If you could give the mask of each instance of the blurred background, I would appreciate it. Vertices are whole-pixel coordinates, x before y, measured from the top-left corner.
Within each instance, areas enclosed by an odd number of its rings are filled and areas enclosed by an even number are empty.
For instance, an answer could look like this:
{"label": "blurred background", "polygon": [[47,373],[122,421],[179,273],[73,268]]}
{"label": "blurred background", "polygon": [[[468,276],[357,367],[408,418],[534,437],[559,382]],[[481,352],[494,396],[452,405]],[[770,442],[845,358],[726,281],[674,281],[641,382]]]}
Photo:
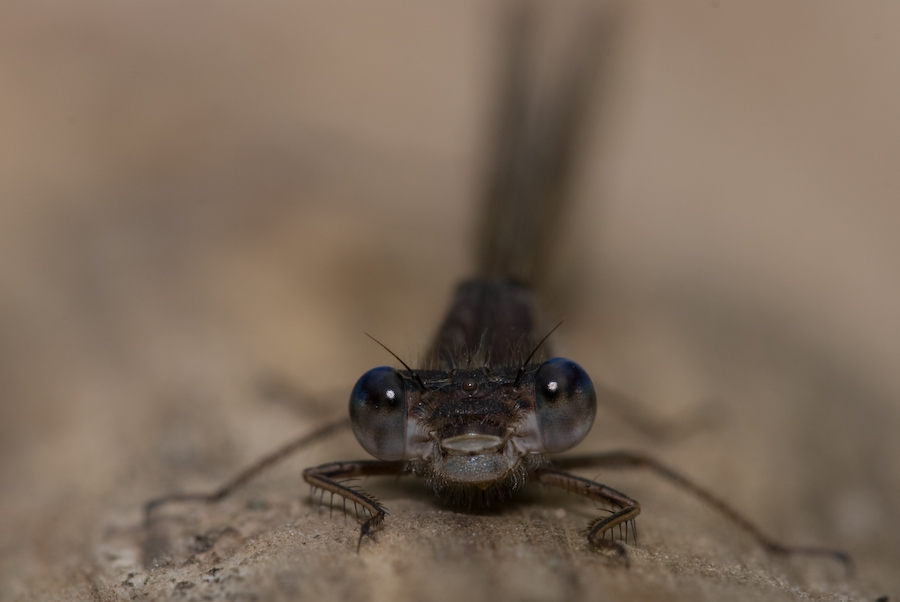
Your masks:
{"label": "blurred background", "polygon": [[[479,2],[140,2],[39,0],[0,4],[0,503],[0,598],[75,599],[96,590],[123,597],[120,574],[142,571],[136,532],[142,502],[167,491],[214,485],[275,445],[345,411],[346,395],[360,373],[391,360],[361,333],[370,333],[407,359],[425,351],[455,284],[469,269],[476,206],[483,183],[500,62],[502,5]],[[838,589],[849,597],[900,591],[900,389],[900,202],[900,7],[891,2],[698,1],[629,3],[619,8],[605,55],[598,106],[587,133],[547,322],[568,317],[555,339],[558,352],[581,363],[595,379],[636,398],[661,419],[680,416],[713,399],[716,426],[673,443],[656,441],[603,412],[583,451],[629,447],[652,451],[714,489],[786,540],[842,547],[857,557],[859,580]],[[648,548],[663,540],[674,558],[711,520],[689,502],[642,478],[602,476],[607,483],[644,494]],[[696,568],[644,595],[671,599],[679,591],[761,599],[796,595],[763,579],[731,592],[727,579]],[[346,438],[300,459],[297,469],[259,487],[289,499],[305,493],[297,472],[306,464],[363,454]],[[303,394],[262,395],[256,384],[271,374]],[[837,586],[799,579],[799,591],[830,597]],[[630,578],[617,574],[615,594],[629,599]],[[648,555],[643,571],[671,571]],[[311,508],[298,504],[289,520],[304,521]],[[678,507],[701,516],[684,520]]]}

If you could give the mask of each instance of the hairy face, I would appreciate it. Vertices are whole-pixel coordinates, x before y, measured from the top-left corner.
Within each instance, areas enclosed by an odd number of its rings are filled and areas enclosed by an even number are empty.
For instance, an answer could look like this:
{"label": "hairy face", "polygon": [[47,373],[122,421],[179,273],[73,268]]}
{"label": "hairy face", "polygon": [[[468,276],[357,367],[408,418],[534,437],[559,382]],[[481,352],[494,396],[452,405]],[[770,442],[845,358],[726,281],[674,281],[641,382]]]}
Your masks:
{"label": "hairy face", "polygon": [[358,440],[369,453],[383,460],[407,460],[412,471],[426,476],[431,487],[445,499],[464,503],[485,502],[504,497],[525,482],[529,472],[542,463],[545,453],[568,450],[582,440],[592,425],[596,409],[596,398],[590,378],[576,363],[560,358],[554,358],[540,364],[532,364],[521,368],[399,371],[384,367],[371,370],[359,380],[351,395],[350,409],[353,428]]}

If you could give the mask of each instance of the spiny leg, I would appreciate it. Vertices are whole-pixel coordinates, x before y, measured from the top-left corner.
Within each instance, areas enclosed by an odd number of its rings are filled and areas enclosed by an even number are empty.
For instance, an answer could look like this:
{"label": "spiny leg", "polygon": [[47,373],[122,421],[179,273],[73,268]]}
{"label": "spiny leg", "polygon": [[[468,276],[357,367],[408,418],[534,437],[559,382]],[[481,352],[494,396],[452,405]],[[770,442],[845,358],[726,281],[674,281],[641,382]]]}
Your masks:
{"label": "spiny leg", "polygon": [[641,454],[629,452],[610,452],[598,454],[558,458],[552,461],[554,468],[570,470],[580,468],[646,468],[695,496],[752,536],[765,549],[771,553],[785,555],[803,555],[826,556],[836,559],[844,564],[849,573],[852,569],[851,558],[843,551],[828,548],[811,546],[789,546],[767,536],[762,530],[719,497],[652,458]]}
{"label": "spiny leg", "polygon": [[359,461],[337,462],[306,469],[303,474],[304,479],[311,485],[324,491],[328,491],[354,503],[355,508],[361,506],[368,516],[361,526],[357,550],[359,551],[362,540],[365,536],[373,537],[373,533],[382,523],[386,514],[386,510],[375,497],[362,491],[355,487],[344,484],[341,480],[350,477],[396,475],[403,473],[406,467],[406,461],[372,461]]}
{"label": "spiny leg", "polygon": [[238,474],[213,492],[205,493],[175,493],[146,502],[144,514],[145,525],[149,524],[154,510],[164,505],[174,502],[186,502],[193,501],[205,503],[214,503],[226,497],[239,487],[262,472],[294,453],[321,439],[325,438],[349,426],[349,419],[345,418],[341,420],[330,423],[312,432],[293,440],[267,455]]}
{"label": "spiny leg", "polygon": [[[549,468],[543,468],[536,471],[534,478],[541,483],[557,487],[567,491],[581,495],[593,500],[611,504],[619,509],[611,511],[608,516],[596,519],[589,524],[586,535],[589,542],[599,548],[611,549],[627,560],[627,555],[624,547],[612,538],[614,527],[633,521],[640,512],[640,504],[635,500],[610,487],[586,479]],[[610,540],[605,540],[604,535],[610,533]]]}
{"label": "spiny leg", "polygon": [[[633,543],[637,545],[636,530],[636,518],[632,518],[632,519],[620,524],[619,527],[619,539],[623,541],[627,544],[628,542],[628,527],[631,526],[633,535]],[[605,508],[600,508],[600,510],[608,514],[612,514],[616,512],[616,510]],[[608,531],[612,539],[612,530]],[[622,531],[624,525],[624,533]]]}

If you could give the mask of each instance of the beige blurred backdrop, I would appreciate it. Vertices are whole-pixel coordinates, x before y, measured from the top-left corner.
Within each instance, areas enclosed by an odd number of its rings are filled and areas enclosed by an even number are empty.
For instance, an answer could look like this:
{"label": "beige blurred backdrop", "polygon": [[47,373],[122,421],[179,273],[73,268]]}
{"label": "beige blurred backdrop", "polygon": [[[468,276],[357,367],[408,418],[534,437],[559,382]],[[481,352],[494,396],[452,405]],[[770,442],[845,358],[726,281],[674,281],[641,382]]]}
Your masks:
{"label": "beige blurred backdrop", "polygon": [[[424,351],[455,282],[466,274],[498,66],[500,8],[480,2],[35,1],[0,4],[0,599],[473,599],[719,600],[866,599],[900,592],[900,239],[900,6],[891,2],[634,2],[620,8],[607,52],[602,105],[588,135],[549,319],[567,316],[555,348],[665,421],[713,406],[713,425],[673,441],[655,440],[605,410],[581,450],[646,449],[715,490],[772,533],[788,541],[844,547],[858,561],[854,579],[826,560],[774,559],[698,503],[648,475],[586,474],[630,493],[645,505],[629,570],[589,549],[577,532],[595,512],[588,504],[538,491],[499,513],[461,513],[438,504],[418,484],[367,483],[391,510],[385,529],[357,555],[354,522],[317,514],[299,475],[305,465],[364,456],[348,434],[318,445],[214,508],[172,507],[153,551],[139,522],[142,502],[168,491],[212,487],[272,447],[345,412],[346,394],[360,373],[391,360],[362,334],[368,331],[406,358]],[[291,385],[299,395],[265,396],[256,384],[270,374]]]}

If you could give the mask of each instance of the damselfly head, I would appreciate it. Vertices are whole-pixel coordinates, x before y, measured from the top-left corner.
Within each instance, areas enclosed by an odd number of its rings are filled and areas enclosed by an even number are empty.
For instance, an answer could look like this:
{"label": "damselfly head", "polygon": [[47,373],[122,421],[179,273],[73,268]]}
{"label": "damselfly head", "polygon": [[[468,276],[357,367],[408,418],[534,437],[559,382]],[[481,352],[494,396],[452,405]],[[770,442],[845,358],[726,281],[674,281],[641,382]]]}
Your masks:
{"label": "damselfly head", "polygon": [[524,471],[543,461],[544,454],[564,451],[577,445],[589,432],[596,413],[596,395],[591,380],[583,369],[574,362],[563,358],[553,358],[541,363],[519,368],[409,371],[400,371],[387,367],[373,368],[359,379],[350,396],[351,424],[357,439],[367,452],[382,460],[408,460],[412,470],[425,473],[435,490],[443,494],[457,487],[483,491],[495,489],[508,490],[523,482]]}

